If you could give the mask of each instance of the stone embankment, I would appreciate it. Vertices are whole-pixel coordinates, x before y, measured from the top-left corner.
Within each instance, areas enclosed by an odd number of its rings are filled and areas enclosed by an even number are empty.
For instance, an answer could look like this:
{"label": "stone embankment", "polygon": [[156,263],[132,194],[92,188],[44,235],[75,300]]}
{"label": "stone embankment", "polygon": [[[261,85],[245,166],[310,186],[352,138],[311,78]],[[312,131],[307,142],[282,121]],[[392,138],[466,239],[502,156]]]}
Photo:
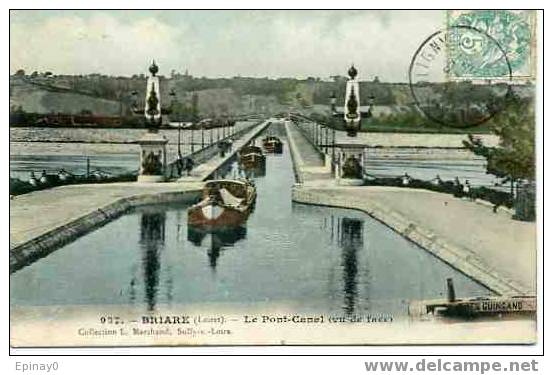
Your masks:
{"label": "stone embankment", "polygon": [[128,212],[133,208],[142,205],[193,201],[199,197],[204,180],[208,179],[233,158],[237,151],[257,136],[275,120],[269,119],[244,130],[234,141],[232,150],[222,157],[217,153],[213,154],[194,169],[191,176],[181,178],[178,182],[158,183],[126,183],[71,185],[40,191],[13,197],[10,201],[10,272],[14,272],[37,259],[45,256],[62,246]]}
{"label": "stone embankment", "polygon": [[496,214],[480,205],[443,194],[423,190],[385,187],[334,187],[320,188],[299,185],[294,187],[292,197],[295,202],[360,210],[388,226],[396,232],[488,288],[499,295],[524,295],[535,294],[536,285],[535,227],[532,223],[518,222],[503,214]]}
{"label": "stone embankment", "polygon": [[128,183],[73,185],[35,192],[14,197],[10,202],[10,272],[13,272],[52,252],[62,246],[128,212],[135,207],[143,205],[193,201],[200,197],[201,183],[189,183]]}
{"label": "stone embankment", "polygon": [[350,187],[337,185],[332,178],[329,168],[316,161],[314,148],[291,123],[287,123],[286,128],[298,184],[293,187],[292,199],[299,203],[354,209],[362,211],[389,227],[401,235],[499,295],[532,295],[536,293],[536,223],[515,221],[507,211],[493,212],[492,208],[473,201],[465,200],[446,194],[417,189],[389,187]]}

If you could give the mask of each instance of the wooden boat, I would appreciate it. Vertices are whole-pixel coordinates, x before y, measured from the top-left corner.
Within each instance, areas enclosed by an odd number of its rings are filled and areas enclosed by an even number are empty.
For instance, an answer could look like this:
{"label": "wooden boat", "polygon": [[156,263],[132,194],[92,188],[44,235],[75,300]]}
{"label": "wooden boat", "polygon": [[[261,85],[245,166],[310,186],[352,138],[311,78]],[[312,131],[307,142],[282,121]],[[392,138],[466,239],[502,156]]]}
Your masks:
{"label": "wooden boat", "polygon": [[263,140],[263,146],[265,150],[266,151],[272,153],[281,154],[283,149],[283,145],[281,140],[278,137],[274,136],[266,136]]}
{"label": "wooden boat", "polygon": [[239,153],[240,163],[243,167],[247,169],[252,168],[258,168],[263,167],[264,169],[265,163],[265,156],[262,151],[261,147],[250,145],[242,148]]}
{"label": "wooden boat", "polygon": [[208,181],[205,185],[202,194],[202,200],[188,209],[188,225],[212,227],[236,226],[245,222],[250,213],[253,208],[256,197],[256,188],[250,181],[244,180],[223,180]]}
{"label": "wooden boat", "polygon": [[409,316],[423,316],[428,314],[439,315],[456,318],[474,318],[490,316],[531,315],[536,313],[537,300],[535,296],[510,296],[508,297],[481,297],[460,299],[453,301],[447,301],[442,299],[417,301],[410,302],[409,307]]}
{"label": "wooden boat", "polygon": [[526,315],[532,315],[536,313],[537,307],[537,301],[536,296],[530,295],[519,296],[481,297],[457,299],[456,297],[452,279],[448,277],[447,282],[447,299],[415,301],[411,302],[409,306],[409,315],[414,316],[420,316],[428,314],[441,315],[458,318],[475,318],[487,316]]}

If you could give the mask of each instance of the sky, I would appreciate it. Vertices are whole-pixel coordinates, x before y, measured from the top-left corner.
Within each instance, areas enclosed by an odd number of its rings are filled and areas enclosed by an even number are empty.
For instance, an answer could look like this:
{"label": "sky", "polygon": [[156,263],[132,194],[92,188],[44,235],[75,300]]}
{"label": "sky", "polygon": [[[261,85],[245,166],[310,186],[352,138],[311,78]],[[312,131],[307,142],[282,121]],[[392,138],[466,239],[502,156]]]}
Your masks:
{"label": "sky", "polygon": [[228,77],[241,76],[277,78],[282,77],[306,78],[310,76],[325,79],[333,75],[345,75],[349,66],[354,62],[359,71],[359,79],[366,80],[378,76],[382,82],[408,82],[408,70],[411,59],[420,44],[431,34],[444,26],[446,14],[442,11],[133,11],[63,11],[45,10],[39,11],[10,11],[10,72],[22,69],[29,73],[33,71],[51,71],[55,74],[84,74],[95,73],[127,76],[146,73],[152,58],[160,65],[160,74],[168,76],[172,70],[183,73],[187,70],[196,77]]}

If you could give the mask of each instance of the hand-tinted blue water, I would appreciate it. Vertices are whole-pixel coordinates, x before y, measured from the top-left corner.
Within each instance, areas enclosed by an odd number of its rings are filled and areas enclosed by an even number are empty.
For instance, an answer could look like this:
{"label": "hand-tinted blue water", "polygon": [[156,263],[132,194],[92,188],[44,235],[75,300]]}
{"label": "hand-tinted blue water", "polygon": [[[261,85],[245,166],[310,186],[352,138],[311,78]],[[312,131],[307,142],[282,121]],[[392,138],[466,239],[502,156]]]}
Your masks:
{"label": "hand-tinted blue water", "polygon": [[217,302],[293,305],[296,310],[327,312],[405,314],[408,300],[444,297],[446,278],[453,277],[459,297],[487,295],[489,291],[364,214],[356,211],[292,204],[290,197],[290,188],[294,181],[288,150],[281,156],[268,155],[266,175],[256,179],[258,194],[257,205],[244,228],[213,234],[206,234],[188,229],[186,206],[159,206],[140,209],[113,222],[85,236],[16,273],[11,276],[11,305],[121,304],[141,306],[145,309],[153,309],[160,304],[191,304]]}

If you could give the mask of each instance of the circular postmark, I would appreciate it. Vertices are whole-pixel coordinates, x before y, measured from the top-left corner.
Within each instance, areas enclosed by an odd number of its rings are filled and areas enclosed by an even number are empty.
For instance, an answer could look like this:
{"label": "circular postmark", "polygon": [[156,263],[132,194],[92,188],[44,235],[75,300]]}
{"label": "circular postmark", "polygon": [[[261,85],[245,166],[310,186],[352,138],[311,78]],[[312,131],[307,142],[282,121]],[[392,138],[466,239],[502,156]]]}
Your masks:
{"label": "circular postmark", "polygon": [[511,89],[512,72],[509,60],[504,50],[497,41],[484,32],[470,26],[453,26],[444,30],[437,31],[428,37],[417,49],[412,59],[409,70],[409,86],[416,105],[428,119],[442,126],[465,128],[476,126],[486,122],[503,108]]}

